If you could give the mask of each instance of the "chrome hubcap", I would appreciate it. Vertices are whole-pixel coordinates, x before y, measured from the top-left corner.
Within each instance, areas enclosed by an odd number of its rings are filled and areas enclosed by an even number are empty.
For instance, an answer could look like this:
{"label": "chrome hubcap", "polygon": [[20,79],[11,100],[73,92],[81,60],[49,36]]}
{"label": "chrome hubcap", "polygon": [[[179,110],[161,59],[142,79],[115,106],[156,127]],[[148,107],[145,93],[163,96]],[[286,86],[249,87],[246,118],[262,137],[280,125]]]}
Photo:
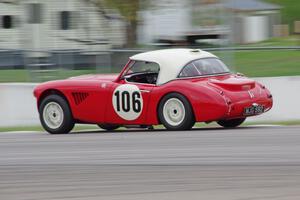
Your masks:
{"label": "chrome hubcap", "polygon": [[50,102],[44,107],[43,112],[43,118],[45,123],[48,127],[52,129],[56,129],[60,127],[62,125],[64,116],[63,110],[59,104],[55,102]]}
{"label": "chrome hubcap", "polygon": [[173,126],[177,126],[181,124],[185,117],[185,109],[183,104],[179,99],[175,98],[170,98],[172,99],[167,100],[163,108],[163,114],[164,118],[167,122],[169,124]]}

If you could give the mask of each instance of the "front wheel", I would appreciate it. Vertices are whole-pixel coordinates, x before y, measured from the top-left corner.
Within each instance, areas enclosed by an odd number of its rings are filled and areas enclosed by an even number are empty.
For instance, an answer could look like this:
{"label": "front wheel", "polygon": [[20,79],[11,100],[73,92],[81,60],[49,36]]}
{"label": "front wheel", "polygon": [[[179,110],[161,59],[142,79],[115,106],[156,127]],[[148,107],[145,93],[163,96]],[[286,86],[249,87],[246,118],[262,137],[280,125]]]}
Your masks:
{"label": "front wheel", "polygon": [[98,126],[102,129],[109,131],[111,131],[119,128],[120,126],[119,125],[107,124],[98,124]]}
{"label": "front wheel", "polygon": [[238,118],[238,119],[222,120],[221,120],[217,122],[220,126],[227,128],[232,128],[236,127],[240,125],[244,122],[246,118]]}
{"label": "front wheel", "polygon": [[169,130],[187,130],[191,129],[194,125],[195,124],[195,120],[192,108],[189,102],[183,95],[176,93],[170,93],[163,97],[159,105],[158,110],[158,116],[161,123]]}
{"label": "front wheel", "polygon": [[41,103],[39,107],[39,110],[40,120],[43,127],[46,131],[52,134],[59,134],[68,133],[72,130],[74,126],[74,122],[71,111],[67,102],[64,98],[58,95],[49,95],[41,101]]}

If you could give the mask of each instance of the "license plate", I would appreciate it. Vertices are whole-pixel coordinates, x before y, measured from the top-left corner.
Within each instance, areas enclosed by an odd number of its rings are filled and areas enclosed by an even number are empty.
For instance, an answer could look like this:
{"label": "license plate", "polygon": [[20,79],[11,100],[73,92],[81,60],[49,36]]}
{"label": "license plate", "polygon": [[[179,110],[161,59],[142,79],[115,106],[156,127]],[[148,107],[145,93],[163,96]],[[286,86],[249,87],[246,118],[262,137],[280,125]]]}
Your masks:
{"label": "license plate", "polygon": [[255,115],[260,114],[264,112],[264,106],[255,104],[255,105],[250,106],[252,107],[246,107],[244,110],[244,115]]}

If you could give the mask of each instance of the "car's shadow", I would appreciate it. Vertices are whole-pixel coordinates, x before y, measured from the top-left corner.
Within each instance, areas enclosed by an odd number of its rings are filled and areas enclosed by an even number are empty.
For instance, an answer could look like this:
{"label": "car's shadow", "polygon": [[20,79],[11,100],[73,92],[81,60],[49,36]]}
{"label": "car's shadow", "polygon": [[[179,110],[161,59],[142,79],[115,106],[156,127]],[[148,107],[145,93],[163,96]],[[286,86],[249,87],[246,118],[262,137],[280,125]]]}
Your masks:
{"label": "car's shadow", "polygon": [[144,133],[148,133],[167,132],[189,132],[208,131],[212,131],[221,130],[219,131],[235,130],[233,131],[248,129],[256,129],[269,128],[269,126],[244,126],[240,127],[233,128],[213,127],[197,127],[190,130],[180,131],[170,131],[163,128],[153,129],[131,128],[129,129],[124,129],[109,131],[104,130],[100,129],[99,130],[81,131],[75,131],[68,134],[96,134],[119,133],[140,133],[138,132]]}

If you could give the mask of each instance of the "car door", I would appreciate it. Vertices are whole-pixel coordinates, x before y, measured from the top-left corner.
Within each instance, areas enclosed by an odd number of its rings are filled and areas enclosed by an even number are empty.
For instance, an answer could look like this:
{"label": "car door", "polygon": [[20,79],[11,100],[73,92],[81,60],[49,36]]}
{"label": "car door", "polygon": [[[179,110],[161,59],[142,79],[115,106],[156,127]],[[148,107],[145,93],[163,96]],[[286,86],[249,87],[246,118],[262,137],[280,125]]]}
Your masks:
{"label": "car door", "polygon": [[119,124],[146,124],[146,118],[147,110],[152,90],[154,86],[152,85],[142,84],[128,83],[124,81],[120,81],[119,83],[115,83],[111,88],[109,95],[108,107],[105,118],[106,123]]}
{"label": "car door", "polygon": [[148,110],[148,105],[151,98],[151,93],[153,89],[157,85],[154,83],[147,83],[136,80],[124,78],[127,74],[141,74],[142,77],[146,77],[148,73],[157,73],[158,75],[159,68],[158,64],[153,64],[148,62],[138,61],[133,64],[129,65],[128,69],[124,73],[124,77],[122,77],[114,83],[110,89],[108,105],[105,119],[106,123],[119,124],[146,124],[146,118]]}

